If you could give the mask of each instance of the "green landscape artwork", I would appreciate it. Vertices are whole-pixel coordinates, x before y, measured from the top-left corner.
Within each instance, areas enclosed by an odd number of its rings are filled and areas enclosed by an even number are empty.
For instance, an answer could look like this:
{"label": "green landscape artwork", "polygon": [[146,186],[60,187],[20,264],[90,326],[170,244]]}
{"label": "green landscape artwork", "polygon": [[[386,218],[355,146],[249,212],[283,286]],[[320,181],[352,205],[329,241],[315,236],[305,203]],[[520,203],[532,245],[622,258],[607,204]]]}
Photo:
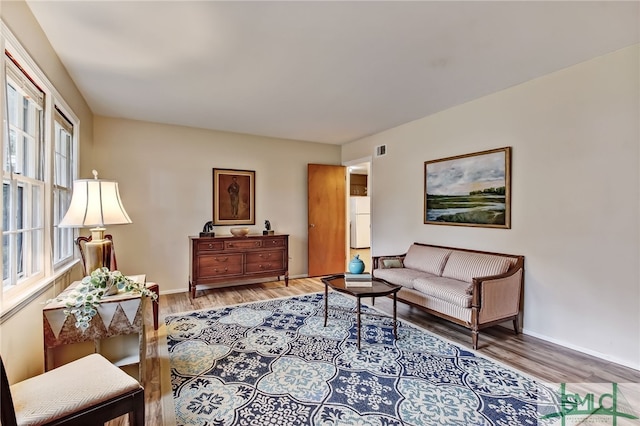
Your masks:
{"label": "green landscape artwork", "polygon": [[434,224],[510,228],[510,167],[511,147],[497,149],[425,162],[425,207],[424,224]]}

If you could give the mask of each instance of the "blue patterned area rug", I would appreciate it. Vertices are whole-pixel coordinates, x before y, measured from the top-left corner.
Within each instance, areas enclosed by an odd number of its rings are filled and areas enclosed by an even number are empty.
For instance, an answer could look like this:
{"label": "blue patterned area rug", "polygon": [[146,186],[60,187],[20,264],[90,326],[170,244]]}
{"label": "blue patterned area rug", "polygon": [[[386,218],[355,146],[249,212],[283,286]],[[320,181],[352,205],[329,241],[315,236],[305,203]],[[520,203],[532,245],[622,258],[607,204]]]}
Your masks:
{"label": "blue patterned area rug", "polygon": [[[556,394],[525,375],[449,342],[404,321],[398,322],[398,341],[393,338],[393,323],[390,318],[363,316],[361,351],[356,348],[355,299],[333,292],[329,296],[329,319],[327,327],[323,327],[324,303],[322,293],[266,301],[170,316],[166,318],[172,389],[178,425],[222,426],[231,425],[374,425],[378,426],[413,425],[538,425],[541,413],[555,411]],[[370,307],[363,307],[363,312],[380,312]]]}

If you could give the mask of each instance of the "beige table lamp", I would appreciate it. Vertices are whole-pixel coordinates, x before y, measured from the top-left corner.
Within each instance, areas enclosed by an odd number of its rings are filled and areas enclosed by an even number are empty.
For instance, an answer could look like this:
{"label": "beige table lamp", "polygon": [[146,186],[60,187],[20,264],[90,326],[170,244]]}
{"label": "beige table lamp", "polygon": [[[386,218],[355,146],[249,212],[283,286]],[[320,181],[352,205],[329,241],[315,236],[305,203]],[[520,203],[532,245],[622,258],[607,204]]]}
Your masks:
{"label": "beige table lamp", "polygon": [[106,267],[110,268],[112,241],[104,238],[105,232],[105,225],[128,224],[133,223],[124,208],[120,196],[117,182],[109,180],[98,179],[98,172],[93,170],[94,179],[85,179],[73,181],[73,188],[72,197],[68,211],[60,222],[58,227],[74,227],[78,228],[91,227],[91,241],[85,244],[85,269],[88,274],[101,267]]}

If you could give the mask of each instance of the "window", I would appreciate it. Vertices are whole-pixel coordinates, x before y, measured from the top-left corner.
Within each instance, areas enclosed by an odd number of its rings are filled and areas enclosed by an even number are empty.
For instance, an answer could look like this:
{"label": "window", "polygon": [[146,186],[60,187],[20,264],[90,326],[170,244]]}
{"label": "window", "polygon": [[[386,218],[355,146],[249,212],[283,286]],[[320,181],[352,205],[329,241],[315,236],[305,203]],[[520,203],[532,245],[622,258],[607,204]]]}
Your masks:
{"label": "window", "polygon": [[54,118],[55,147],[54,154],[53,210],[54,235],[53,256],[54,264],[69,259],[73,256],[73,230],[70,228],[59,228],[58,224],[66,212],[71,200],[74,164],[73,157],[73,125],[60,110],[56,107]]}
{"label": "window", "polygon": [[38,285],[56,273],[56,269],[68,265],[74,258],[74,230],[57,226],[67,209],[71,198],[72,183],[77,171],[77,120],[51,84],[2,23],[1,41],[5,55],[0,59],[2,80],[0,94],[2,98],[3,128],[1,132],[3,197],[2,202],[2,266],[3,284],[0,296],[7,295],[9,301],[33,285]]}
{"label": "window", "polygon": [[44,92],[30,80],[10,57],[5,60],[6,93],[7,101],[6,106],[8,138],[3,150],[3,289],[14,286],[20,282],[43,274],[44,208],[44,173],[43,169],[44,151],[43,122]]}

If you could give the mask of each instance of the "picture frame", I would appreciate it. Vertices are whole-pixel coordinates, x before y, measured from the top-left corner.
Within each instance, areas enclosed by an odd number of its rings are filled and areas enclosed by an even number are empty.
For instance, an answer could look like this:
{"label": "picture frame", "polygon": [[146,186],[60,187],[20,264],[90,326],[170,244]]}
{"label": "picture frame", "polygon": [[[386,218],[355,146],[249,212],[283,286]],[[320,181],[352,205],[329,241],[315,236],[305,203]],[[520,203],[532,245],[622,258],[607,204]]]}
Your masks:
{"label": "picture frame", "polygon": [[251,225],[255,224],[255,171],[246,170],[224,169],[213,168],[213,225]]}
{"label": "picture frame", "polygon": [[424,161],[424,224],[482,227],[511,229],[511,146],[495,149],[428,161]]}

